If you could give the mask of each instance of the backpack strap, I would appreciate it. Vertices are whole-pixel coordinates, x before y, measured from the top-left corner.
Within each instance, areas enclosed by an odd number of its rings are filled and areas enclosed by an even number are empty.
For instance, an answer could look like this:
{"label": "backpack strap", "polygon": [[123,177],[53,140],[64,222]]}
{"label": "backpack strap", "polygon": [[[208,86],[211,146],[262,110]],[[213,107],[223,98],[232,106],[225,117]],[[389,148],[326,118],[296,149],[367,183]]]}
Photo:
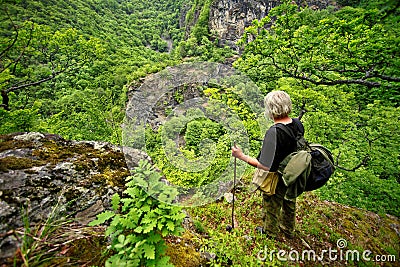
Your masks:
{"label": "backpack strap", "polygon": [[275,124],[276,127],[281,129],[288,135],[295,140],[296,140],[297,144],[297,149],[303,148],[304,149],[309,149],[309,146],[307,141],[304,137],[303,134],[305,133],[300,129],[304,128],[299,125],[300,123],[299,119],[295,118],[292,119],[296,129],[296,133],[292,128],[286,126],[286,125],[278,123],[279,124]]}
{"label": "backpack strap", "polygon": [[288,135],[295,140],[297,140],[297,136],[293,133],[293,130],[289,128],[282,124],[278,123],[279,124],[275,124],[276,127],[281,129]]}
{"label": "backpack strap", "polygon": [[294,132],[291,128],[286,126],[286,125],[278,123],[279,124],[275,124],[275,126],[281,129],[288,135],[295,140],[299,140],[303,134],[304,133],[300,130],[301,128],[299,125],[300,122],[299,119],[295,118],[293,118],[292,121],[295,126],[296,130],[296,132]]}
{"label": "backpack strap", "polygon": [[292,120],[294,124],[296,127],[297,132],[297,136],[303,136],[304,134],[304,128],[301,122],[300,123],[300,119],[296,118],[293,118]]}

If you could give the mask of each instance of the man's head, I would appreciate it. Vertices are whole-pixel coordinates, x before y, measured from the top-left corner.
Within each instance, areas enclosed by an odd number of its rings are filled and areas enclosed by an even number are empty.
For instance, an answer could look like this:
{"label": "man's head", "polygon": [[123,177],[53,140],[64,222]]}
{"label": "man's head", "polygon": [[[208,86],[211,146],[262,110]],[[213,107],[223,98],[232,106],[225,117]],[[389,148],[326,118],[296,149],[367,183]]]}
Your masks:
{"label": "man's head", "polygon": [[292,103],[290,97],[286,92],[282,91],[272,91],[267,94],[264,99],[265,111],[265,115],[269,118],[273,119],[277,119],[287,117],[290,113],[292,109]]}

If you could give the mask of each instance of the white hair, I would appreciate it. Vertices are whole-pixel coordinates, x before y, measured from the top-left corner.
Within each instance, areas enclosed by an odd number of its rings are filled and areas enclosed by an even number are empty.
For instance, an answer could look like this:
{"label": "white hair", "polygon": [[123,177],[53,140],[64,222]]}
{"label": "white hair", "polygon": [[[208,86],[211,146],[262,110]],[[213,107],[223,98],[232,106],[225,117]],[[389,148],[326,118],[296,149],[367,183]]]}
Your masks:
{"label": "white hair", "polygon": [[292,103],[290,97],[286,92],[282,91],[272,91],[267,94],[264,99],[265,111],[266,116],[269,118],[274,119],[283,118],[289,115],[292,110]]}

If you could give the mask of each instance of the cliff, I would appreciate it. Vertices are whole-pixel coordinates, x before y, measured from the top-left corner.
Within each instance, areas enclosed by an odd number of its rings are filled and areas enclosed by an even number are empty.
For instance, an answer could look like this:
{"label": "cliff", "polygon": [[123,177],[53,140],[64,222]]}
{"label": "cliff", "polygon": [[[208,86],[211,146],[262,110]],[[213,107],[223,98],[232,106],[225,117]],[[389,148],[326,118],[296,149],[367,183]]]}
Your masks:
{"label": "cliff", "polygon": [[[240,39],[244,32],[245,28],[250,26],[253,20],[259,20],[265,17],[271,9],[279,5],[281,1],[277,0],[215,0],[210,7],[209,24],[210,33],[217,38],[221,46],[226,45],[238,51],[241,49],[235,43]],[[296,2],[299,7],[307,5],[314,9],[324,9],[331,5],[332,6],[337,6],[336,1],[330,0],[297,0]]]}

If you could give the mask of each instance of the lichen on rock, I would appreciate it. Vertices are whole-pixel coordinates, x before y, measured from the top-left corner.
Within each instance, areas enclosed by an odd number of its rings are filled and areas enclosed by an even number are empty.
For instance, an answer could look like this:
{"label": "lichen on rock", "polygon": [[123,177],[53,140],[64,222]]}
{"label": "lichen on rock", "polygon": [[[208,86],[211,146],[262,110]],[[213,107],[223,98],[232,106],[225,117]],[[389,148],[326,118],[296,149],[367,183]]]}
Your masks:
{"label": "lichen on rock", "polygon": [[[23,227],[22,210],[26,213],[28,221],[32,225],[44,222],[52,212],[55,206],[60,207],[56,210],[60,216],[71,218],[82,224],[87,224],[99,212],[110,207],[111,196],[115,193],[121,193],[124,188],[124,178],[130,175],[122,148],[105,142],[85,141],[75,141],[65,140],[59,135],[36,133],[14,133],[6,135],[0,135],[0,234],[0,262],[6,257],[10,257],[20,245],[20,241],[7,234],[16,229]],[[132,158],[137,161],[148,156],[140,151],[131,150]]]}

